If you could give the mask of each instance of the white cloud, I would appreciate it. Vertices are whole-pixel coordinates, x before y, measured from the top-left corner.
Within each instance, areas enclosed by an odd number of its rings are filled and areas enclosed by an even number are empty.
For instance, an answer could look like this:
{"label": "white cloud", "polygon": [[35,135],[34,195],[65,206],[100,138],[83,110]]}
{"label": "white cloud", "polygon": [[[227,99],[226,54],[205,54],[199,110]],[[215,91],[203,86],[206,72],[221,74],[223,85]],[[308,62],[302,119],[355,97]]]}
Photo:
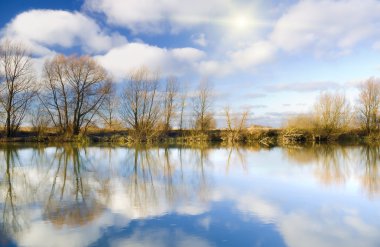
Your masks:
{"label": "white cloud", "polygon": [[189,203],[186,205],[184,205],[176,210],[178,214],[189,215],[199,215],[209,210],[209,208],[206,203],[195,202],[197,203],[191,202],[193,203]]}
{"label": "white cloud", "polygon": [[210,75],[216,75],[223,76],[227,74],[231,73],[232,69],[228,67],[228,64],[222,62],[217,60],[205,60],[207,61],[202,61],[199,65],[199,72],[203,75],[209,76]]}
{"label": "white cloud", "polygon": [[[343,217],[338,214],[345,209],[332,209],[331,212],[327,213],[321,211],[317,211],[316,214],[299,212],[295,212],[285,215],[279,220],[278,227],[286,243],[290,246],[299,247],[307,245],[312,247],[323,246],[377,246],[379,239],[376,233],[376,225],[365,224],[360,217],[363,217],[349,212],[344,212],[347,216]],[[351,219],[353,222],[347,222],[347,218]],[[355,225],[359,223],[361,225]]]}
{"label": "white cloud", "polygon": [[[38,57],[34,57],[31,59],[34,70],[36,72],[37,78],[41,78],[43,75],[43,70],[45,63],[47,59],[51,59],[56,55],[57,55],[53,50],[46,55]],[[42,80],[37,80],[37,83],[42,83]]]}
{"label": "white cloud", "polygon": [[207,43],[206,35],[203,33],[199,33],[201,34],[193,35],[192,38],[193,43],[202,47],[203,47],[207,46],[208,42]]}
{"label": "white cloud", "polygon": [[188,47],[184,47],[186,48],[176,48],[171,50],[172,55],[177,59],[183,61],[196,61],[204,57],[204,52],[194,48]]}
{"label": "white cloud", "polygon": [[276,49],[270,42],[261,41],[252,44],[246,48],[236,51],[232,52],[230,55],[232,63],[234,66],[240,69],[245,69],[266,63],[270,62],[275,57]]}
{"label": "white cloud", "polygon": [[55,246],[59,247],[70,246],[76,247],[85,246],[89,245],[98,239],[101,235],[101,228],[105,225],[110,224],[110,219],[107,219],[105,214],[95,221],[82,227],[76,229],[76,231],[71,231],[64,227],[57,227],[52,224],[47,224],[46,222],[36,221],[29,222],[28,231],[21,231],[17,237],[20,245],[25,246],[37,246],[42,247]]}
{"label": "white cloud", "polygon": [[126,39],[117,33],[107,34],[100,28],[94,20],[80,13],[57,10],[31,10],[18,15],[9,23],[5,27],[1,32],[5,38],[20,40],[31,48],[33,53],[42,54],[46,54],[51,52],[47,47],[58,46],[65,48],[70,48],[75,46],[79,46],[85,51],[90,53],[106,51],[115,45],[119,45],[126,42]]}
{"label": "white cloud", "polygon": [[266,90],[270,92],[290,91],[299,92],[316,92],[326,90],[331,90],[329,89],[336,90],[341,88],[344,86],[341,84],[336,82],[326,81],[309,81],[311,82],[307,82],[299,83],[300,82],[292,83],[279,83],[267,85],[265,87]]}
{"label": "white cloud", "polygon": [[274,59],[275,59],[276,52],[277,50],[275,46],[269,42],[265,41],[258,41],[260,42],[255,42],[245,47],[243,47],[237,50],[227,52],[222,60],[211,60],[201,61],[199,69],[201,74],[208,75],[217,75],[222,76],[240,71],[254,70],[259,66],[268,63]]}
{"label": "white cloud", "polygon": [[134,232],[131,236],[114,240],[111,240],[111,246],[119,247],[120,246],[146,247],[152,247],[150,246],[161,247],[171,245],[182,247],[190,247],[194,246],[203,247],[209,247],[214,246],[206,240],[197,236],[191,235],[181,231],[176,231],[173,233],[165,229],[161,229],[159,228],[154,231],[150,230],[146,231],[138,231]]}
{"label": "white cloud", "polygon": [[378,41],[373,44],[373,48],[376,50],[380,50],[380,41]]}
{"label": "white cloud", "polygon": [[147,0],[143,1],[137,0],[85,0],[85,9],[96,12],[104,13],[109,23],[129,28],[135,32],[157,32],[162,31],[164,25],[168,23],[172,29],[180,29],[195,26],[201,24],[208,24],[220,20],[229,14],[234,8],[236,4],[231,0],[222,1],[216,0],[210,0],[206,1],[200,0],[185,0],[181,1],[171,0]]}
{"label": "white cloud", "polygon": [[362,42],[369,40],[367,39],[379,37],[378,32],[378,24],[380,20],[380,2],[375,0],[344,0],[340,1],[322,0],[307,0],[299,2],[287,10],[279,19],[275,25],[271,38],[279,47],[289,52],[294,52],[312,48],[316,55],[320,55],[331,54],[335,55],[344,54],[350,52],[352,48]]}
{"label": "white cloud", "polygon": [[129,43],[112,49],[104,55],[100,55],[95,57],[100,63],[118,79],[125,77],[127,73],[141,66],[145,66],[153,70],[158,70],[163,75],[182,75],[183,73],[187,73],[192,70],[204,55],[203,51],[193,48],[186,48],[168,49],[141,43]]}
{"label": "white cloud", "polygon": [[274,221],[279,217],[281,213],[280,209],[279,209],[275,206],[273,204],[253,195],[249,195],[251,196],[241,196],[241,197],[237,199],[237,208],[240,212],[247,213],[253,213],[253,215],[255,215],[259,216],[262,221],[268,224]]}

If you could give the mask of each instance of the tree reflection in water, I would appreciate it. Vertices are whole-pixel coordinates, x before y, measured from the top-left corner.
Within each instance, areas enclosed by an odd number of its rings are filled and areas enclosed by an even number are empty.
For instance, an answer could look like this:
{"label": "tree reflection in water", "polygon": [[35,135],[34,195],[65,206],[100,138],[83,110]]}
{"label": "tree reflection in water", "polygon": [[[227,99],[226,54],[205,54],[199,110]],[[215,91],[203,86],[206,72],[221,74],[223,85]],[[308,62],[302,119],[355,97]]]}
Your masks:
{"label": "tree reflection in water", "polygon": [[[197,148],[145,147],[124,148],[120,147],[82,147],[74,145],[64,145],[59,147],[37,148],[23,148],[7,147],[0,149],[1,164],[0,205],[2,212],[0,234],[1,241],[17,241],[20,235],[27,230],[34,221],[39,221],[58,231],[69,228],[82,229],[95,224],[102,220],[102,216],[109,214],[120,215],[128,222],[163,217],[170,214],[185,215],[202,215],[211,210],[211,204],[223,200],[233,202],[238,211],[251,212],[269,212],[269,219],[275,218],[278,210],[259,198],[253,191],[260,188],[260,179],[249,180],[249,183],[258,183],[242,193],[244,186],[234,188],[230,181],[239,181],[242,171],[249,179],[264,176],[269,172],[268,178],[276,179],[278,174],[272,175],[272,168],[286,176],[292,177],[291,171],[300,172],[304,175],[316,178],[322,184],[326,186],[345,185],[354,179],[370,197],[378,196],[380,188],[378,161],[380,157],[380,149],[376,147],[353,147],[318,145],[307,147],[297,147],[277,149],[273,151],[263,150],[258,147],[227,147],[218,149],[201,146]],[[255,163],[255,158],[262,158],[266,161],[276,160],[279,155],[281,160],[269,169],[266,163]],[[281,154],[291,161],[283,167]],[[205,225],[210,220],[204,219]],[[257,169],[252,173],[247,171]]]}
{"label": "tree reflection in water", "polygon": [[380,180],[378,164],[380,157],[380,148],[376,146],[362,146],[358,147],[334,145],[314,145],[307,147],[291,147],[283,149],[283,151],[288,159],[298,164],[312,166],[314,167],[314,173],[318,180],[327,185],[339,184],[344,185],[349,178],[356,178],[361,180],[362,187],[370,197],[380,193]]}
{"label": "tree reflection in water", "polygon": [[[43,221],[50,222],[53,226],[60,228],[65,226],[72,227],[78,227],[89,224],[98,218],[113,203],[122,198],[115,198],[112,194],[120,184],[130,205],[124,205],[125,210],[132,210],[131,217],[142,218],[152,216],[160,211],[168,212],[173,209],[179,204],[186,204],[189,200],[198,201],[206,201],[208,189],[207,176],[203,168],[208,161],[206,148],[198,149],[189,149],[190,155],[183,156],[184,149],[156,148],[150,148],[138,147],[124,150],[127,154],[124,162],[118,163],[113,162],[114,148],[102,148],[108,158],[95,161],[92,158],[93,153],[87,149],[74,145],[64,145],[59,147],[46,149],[40,148],[27,149],[29,153],[19,157],[20,149],[9,147],[3,148],[0,152],[4,161],[1,165],[2,177],[1,189],[3,197],[1,206],[3,213],[1,221],[4,234],[3,240],[8,236],[17,239],[17,232],[27,229],[29,219],[25,218],[29,207],[36,205],[41,205],[41,217]],[[195,171],[189,176],[184,176],[184,169]],[[107,164],[103,164],[103,160],[107,160]],[[189,167],[195,165],[196,169]]]}
{"label": "tree reflection in water", "polygon": [[[230,146],[229,149],[226,167],[226,172],[228,175],[230,168],[231,170],[231,162],[233,162],[233,164],[239,164],[241,165],[243,170],[247,172],[248,170],[246,158],[246,153],[244,148],[241,148],[237,146]],[[238,160],[239,161],[234,160],[233,154],[235,154]]]}
{"label": "tree reflection in water", "polygon": [[[190,197],[196,201],[207,193],[207,179],[204,173],[204,160],[206,157],[204,150],[200,149],[195,151],[192,149],[194,161],[188,160],[184,160],[182,149],[171,150],[170,148],[150,148],[139,147],[128,150],[128,156],[125,165],[129,170],[121,180],[126,182],[125,186],[129,201],[136,215],[142,217],[161,210],[167,211],[173,209],[176,205],[186,202]],[[193,174],[186,178],[183,173],[184,163],[188,170],[188,165],[197,164]],[[171,152],[177,151],[176,155]]]}
{"label": "tree reflection in water", "polygon": [[2,192],[4,199],[3,201],[2,228],[6,234],[17,234],[17,232],[21,230],[22,225],[22,216],[19,211],[18,203],[20,203],[19,196],[21,197],[24,195],[17,195],[14,188],[13,181],[19,175],[17,168],[20,166],[18,154],[13,148],[9,148],[4,151],[3,156],[4,163],[2,169],[4,173],[2,181]]}
{"label": "tree reflection in water", "polygon": [[364,167],[365,167],[364,171],[361,176],[361,179],[363,187],[370,197],[373,197],[380,194],[380,177],[378,163],[380,159],[380,148],[376,146],[366,146],[360,148],[362,160],[361,158],[360,160],[361,160]]}
{"label": "tree reflection in water", "polygon": [[[65,225],[73,226],[86,224],[90,222],[100,215],[104,206],[98,202],[99,192],[104,196],[108,195],[106,182],[91,176],[96,176],[96,172],[89,173],[93,167],[81,154],[77,146],[65,146],[56,150],[53,161],[54,175],[49,195],[46,201],[45,208],[43,215],[44,219],[48,220],[58,227]],[[82,172],[86,172],[85,176]]]}

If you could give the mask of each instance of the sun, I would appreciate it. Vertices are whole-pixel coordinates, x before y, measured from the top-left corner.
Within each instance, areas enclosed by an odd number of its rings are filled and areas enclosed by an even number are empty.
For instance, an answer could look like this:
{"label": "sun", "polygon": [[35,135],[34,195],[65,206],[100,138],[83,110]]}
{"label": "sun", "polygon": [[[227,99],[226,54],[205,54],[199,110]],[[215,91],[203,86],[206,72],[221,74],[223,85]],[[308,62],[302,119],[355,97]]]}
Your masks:
{"label": "sun", "polygon": [[233,18],[233,24],[234,28],[238,29],[239,30],[244,30],[248,28],[250,24],[250,23],[249,19],[245,16],[237,16]]}

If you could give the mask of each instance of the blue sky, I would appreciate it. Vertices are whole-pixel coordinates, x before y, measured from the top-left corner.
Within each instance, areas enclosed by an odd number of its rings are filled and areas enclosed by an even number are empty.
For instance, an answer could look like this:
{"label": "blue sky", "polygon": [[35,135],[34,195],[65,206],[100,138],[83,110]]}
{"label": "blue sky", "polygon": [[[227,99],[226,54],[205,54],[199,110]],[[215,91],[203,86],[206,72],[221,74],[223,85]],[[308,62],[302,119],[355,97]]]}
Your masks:
{"label": "blue sky", "polygon": [[20,40],[31,49],[37,69],[41,69],[44,60],[58,53],[73,54],[90,54],[101,63],[119,83],[130,70],[143,65],[161,72],[162,76],[175,75],[192,90],[202,80],[206,78],[212,83],[215,95],[214,110],[219,116],[224,106],[229,105],[237,113],[247,108],[250,110],[253,122],[257,124],[279,126],[289,115],[310,110],[317,95],[323,90],[337,90],[345,92],[354,105],[358,86],[364,79],[380,74],[380,0],[288,0],[284,1],[212,0],[207,1],[199,0],[71,0],[14,0],[0,2],[0,38]]}

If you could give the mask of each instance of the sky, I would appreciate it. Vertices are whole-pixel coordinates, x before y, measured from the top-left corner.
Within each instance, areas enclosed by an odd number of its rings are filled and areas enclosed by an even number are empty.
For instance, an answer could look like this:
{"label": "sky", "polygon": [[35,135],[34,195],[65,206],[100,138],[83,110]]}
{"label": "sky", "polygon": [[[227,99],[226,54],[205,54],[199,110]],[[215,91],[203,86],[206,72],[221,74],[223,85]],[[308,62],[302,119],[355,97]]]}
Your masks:
{"label": "sky", "polygon": [[145,66],[160,73],[162,77],[175,76],[190,90],[195,90],[201,81],[208,80],[213,88],[213,109],[217,116],[221,116],[224,107],[228,105],[237,114],[248,109],[251,115],[251,123],[277,127],[282,125],[287,117],[299,113],[305,113],[311,110],[315,99],[322,91],[331,90],[345,93],[351,104],[355,104],[360,83],[369,78],[380,76],[380,1],[376,0],[226,0],[68,0],[1,0],[0,5],[0,40],[10,39],[20,41],[30,49],[36,69],[40,71],[45,60],[59,53],[68,54],[89,54],[104,66],[117,83],[122,83],[128,73],[138,67]]}

